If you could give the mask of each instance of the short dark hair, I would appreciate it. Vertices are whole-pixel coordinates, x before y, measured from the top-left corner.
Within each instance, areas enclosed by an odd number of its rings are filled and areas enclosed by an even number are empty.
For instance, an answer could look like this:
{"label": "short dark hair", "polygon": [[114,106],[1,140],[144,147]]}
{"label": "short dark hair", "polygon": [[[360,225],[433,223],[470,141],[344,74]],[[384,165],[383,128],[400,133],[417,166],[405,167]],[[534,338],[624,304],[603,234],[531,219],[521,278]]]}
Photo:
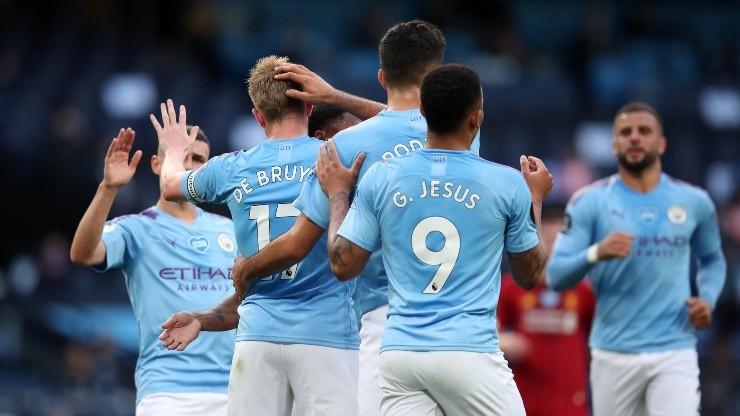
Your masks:
{"label": "short dark hair", "polygon": [[661,132],[663,131],[663,125],[662,120],[657,110],[652,106],[644,102],[638,101],[632,101],[622,106],[616,113],[614,117],[615,122],[618,116],[623,113],[642,112],[646,112],[653,115],[657,122]]}
{"label": "short dark hair", "polygon": [[[195,139],[198,141],[201,141],[205,143],[210,147],[210,143],[205,133],[202,129],[199,128],[198,132]],[[190,134],[191,131],[194,126],[192,125],[187,125],[186,128],[187,133]]]}
{"label": "short dark hair", "polygon": [[422,20],[415,19],[407,22],[398,23],[389,29],[380,41],[379,48],[380,67],[383,71],[386,83],[391,86],[418,86],[428,71],[442,64],[446,42],[443,34],[439,28],[433,24]]}
{"label": "short dark hair", "polygon": [[482,107],[482,93],[480,79],[476,71],[466,65],[453,63],[442,65],[428,73],[422,82],[420,92],[421,108],[427,122],[428,130],[440,134],[450,133],[460,128],[471,112]]}
{"label": "short dark hair", "polygon": [[328,129],[330,125],[344,114],[344,110],[334,105],[326,104],[314,106],[310,116],[308,119],[308,135],[311,137],[316,137],[316,132],[319,130],[324,130]]}

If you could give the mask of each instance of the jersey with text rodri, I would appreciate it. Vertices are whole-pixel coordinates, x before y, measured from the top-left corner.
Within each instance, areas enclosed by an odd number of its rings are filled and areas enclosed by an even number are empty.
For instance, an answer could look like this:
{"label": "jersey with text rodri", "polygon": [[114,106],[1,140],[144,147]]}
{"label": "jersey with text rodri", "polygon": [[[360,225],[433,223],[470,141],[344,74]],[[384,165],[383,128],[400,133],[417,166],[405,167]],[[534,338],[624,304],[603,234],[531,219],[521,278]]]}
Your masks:
{"label": "jersey with text rodri", "polygon": [[[566,225],[556,239],[547,272],[548,284],[571,286],[587,272],[591,279],[597,302],[596,314],[589,341],[591,347],[622,352],[645,352],[693,347],[696,341],[694,331],[688,320],[688,308],[684,303],[691,295],[689,274],[692,251],[699,257],[713,256],[722,251],[714,206],[706,193],[697,187],[678,181],[665,174],[661,175],[659,185],[653,190],[645,194],[638,193],[625,185],[617,174],[590,185],[572,196],[566,208]],[[602,261],[589,268],[585,254],[587,247],[601,240],[612,231],[631,233],[634,237],[630,253],[626,258]],[[705,297],[714,306],[725,276],[704,275],[699,277],[700,296]],[[560,271],[570,264],[582,272],[567,274]]]}
{"label": "jersey with text rodri", "polygon": [[340,235],[369,251],[380,249],[389,281],[388,298],[389,304],[388,321],[383,337],[382,350],[401,350],[424,351],[447,350],[482,352],[499,352],[495,320],[495,311],[500,288],[500,269],[503,250],[521,252],[533,248],[538,242],[536,231],[530,216],[531,198],[529,189],[520,172],[511,168],[487,161],[466,151],[452,151],[419,149],[411,155],[374,164],[361,181],[351,208],[339,231]]}
{"label": "jersey with text rodri", "polygon": [[[185,175],[181,183],[183,191],[191,201],[227,204],[232,216],[240,255],[246,257],[252,256],[291,227],[300,213],[292,204],[315,163],[319,147],[324,142],[305,136],[293,139],[268,140],[249,150],[224,154],[213,158],[200,168]],[[257,281],[239,308],[240,320],[236,340],[244,340],[306,344],[356,350],[359,346],[356,320],[351,298],[355,282],[341,282],[331,273],[326,248],[326,233],[296,267]]]}
{"label": "jersey with text rodri", "polygon": [[158,338],[162,330],[161,325],[173,314],[181,310],[197,311],[207,309],[234,293],[231,276],[236,247],[232,222],[227,218],[198,209],[197,220],[192,225],[175,218],[155,206],[138,214],[122,216],[107,222],[101,237],[106,246],[106,261],[94,269],[101,271],[116,268],[122,269],[130,300],[139,328],[139,355],[135,372],[135,383],[137,390],[137,402],[149,394],[165,392],[173,393],[200,392],[226,393],[236,331],[220,332],[203,332],[184,352],[172,351],[163,348]]}
{"label": "jersey with text rodri", "polygon": [[[426,140],[426,122],[419,109],[401,111],[383,110],[378,115],[337,133],[333,138],[341,161],[346,166],[351,166],[358,154],[364,153],[366,157],[358,177],[358,183],[373,163],[408,154],[423,147]],[[379,253],[373,253],[361,275],[357,280],[357,287],[353,298],[359,315],[373,310],[388,303],[387,292],[387,276]],[[322,228],[328,229],[330,219],[328,198],[313,175],[306,183],[299,197],[294,204],[301,212]],[[477,154],[480,143],[479,133],[473,140],[472,151]]]}

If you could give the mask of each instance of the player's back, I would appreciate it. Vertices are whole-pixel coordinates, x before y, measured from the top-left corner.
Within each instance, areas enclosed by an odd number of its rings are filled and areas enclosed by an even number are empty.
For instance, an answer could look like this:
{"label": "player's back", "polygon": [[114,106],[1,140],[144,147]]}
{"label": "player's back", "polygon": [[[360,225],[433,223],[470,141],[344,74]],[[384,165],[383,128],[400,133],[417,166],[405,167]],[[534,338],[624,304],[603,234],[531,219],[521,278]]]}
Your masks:
{"label": "player's back", "polygon": [[489,352],[498,351],[494,312],[499,292],[502,248],[516,253],[529,249],[537,243],[536,233],[529,217],[531,199],[528,188],[521,174],[514,169],[483,160],[467,151],[455,151],[422,149],[408,156],[377,164],[360,185],[363,195],[367,186],[374,200],[369,202],[379,221],[383,258],[389,280],[389,319],[383,341],[383,349],[430,350],[456,350]]}
{"label": "player's back", "polygon": [[[321,141],[305,136],[292,139],[268,140],[249,150],[227,154],[211,159],[194,178],[196,193],[204,200],[228,204],[236,229],[240,255],[249,257],[288,230],[294,223],[300,213],[292,204],[300,192],[302,185],[312,170]],[[356,322],[350,298],[354,288],[354,282],[340,283],[331,273],[326,252],[325,235],[301,262],[288,270],[256,282],[239,308],[240,318],[237,340],[249,340],[320,345],[341,348],[356,348],[358,344]],[[216,192],[204,194],[206,188]]]}
{"label": "player's back", "polygon": [[[383,110],[378,115],[337,133],[333,138],[340,158],[345,166],[350,166],[358,154],[364,153],[366,157],[360,172],[358,182],[372,164],[380,160],[386,160],[411,153],[424,146],[426,134],[426,122],[418,109],[403,111]],[[373,253],[357,282],[354,299],[360,315],[387,304],[387,278],[379,253]],[[328,200],[316,179],[312,177],[296,202],[297,207],[310,219],[324,229],[328,229],[330,217]]]}

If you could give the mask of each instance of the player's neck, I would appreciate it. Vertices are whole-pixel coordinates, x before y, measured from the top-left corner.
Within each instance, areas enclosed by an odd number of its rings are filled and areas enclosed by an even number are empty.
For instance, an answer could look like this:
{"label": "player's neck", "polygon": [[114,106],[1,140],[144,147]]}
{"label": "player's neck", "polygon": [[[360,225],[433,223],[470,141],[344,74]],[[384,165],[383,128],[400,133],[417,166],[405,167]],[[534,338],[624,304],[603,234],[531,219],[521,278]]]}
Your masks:
{"label": "player's neck", "polygon": [[192,224],[197,218],[197,211],[195,205],[189,202],[172,202],[160,197],[156,205],[160,209],[170,215],[182,221]]}
{"label": "player's neck", "polygon": [[621,166],[619,168],[619,174],[622,181],[630,188],[636,191],[636,192],[645,194],[656,188],[659,184],[662,171],[660,160],[658,159],[650,166],[639,172],[631,171]]}
{"label": "player's neck", "polygon": [[396,88],[387,90],[387,109],[394,111],[403,111],[416,109],[420,109],[420,91],[418,87],[411,88]]}
{"label": "player's neck", "polygon": [[280,120],[268,123],[265,127],[265,133],[269,140],[275,140],[290,139],[306,135],[308,130],[308,124],[307,117],[303,120],[296,117],[288,116]]}
{"label": "player's neck", "polygon": [[466,132],[455,133],[442,135],[436,134],[429,132],[427,135],[425,146],[426,149],[432,149],[453,150],[457,151],[466,150],[470,150],[472,141]]}

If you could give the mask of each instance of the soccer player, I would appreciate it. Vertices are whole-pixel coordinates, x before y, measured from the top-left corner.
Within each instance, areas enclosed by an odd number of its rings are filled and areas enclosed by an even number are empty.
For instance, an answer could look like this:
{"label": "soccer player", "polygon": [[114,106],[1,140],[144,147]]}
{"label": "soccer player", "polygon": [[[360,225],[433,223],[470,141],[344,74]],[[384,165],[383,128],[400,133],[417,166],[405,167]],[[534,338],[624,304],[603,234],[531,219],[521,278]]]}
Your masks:
{"label": "soccer player", "polygon": [[314,106],[308,121],[308,136],[322,140],[326,140],[333,137],[336,133],[349,127],[353,126],[361,121],[358,117],[346,111],[339,106],[325,104],[327,105],[318,105]]}
{"label": "soccer player", "polygon": [[[341,416],[357,414],[357,392],[346,386],[356,386],[359,342],[356,319],[351,300],[354,284],[340,282],[331,275],[324,249],[305,244],[300,255],[303,260],[280,267],[276,273],[256,282],[244,299],[241,293],[235,298],[241,300],[237,318],[232,306],[209,316],[219,325],[238,326],[229,387],[229,415],[289,415],[294,399],[296,415],[305,415],[322,408],[322,414]],[[232,215],[240,255],[247,257],[256,253],[293,224],[299,213],[291,204],[298,194],[315,161],[317,150],[322,142],[306,135],[311,105],[285,96],[286,88],[299,88],[296,83],[274,79],[275,67],[288,61],[285,57],[269,56],[259,60],[252,69],[248,81],[249,95],[255,107],[252,112],[269,139],[253,149],[225,154],[214,158],[197,170],[185,170],[182,163],[184,154],[193,139],[184,132],[186,109],[181,105],[179,121],[171,100],[162,105],[162,126],[154,115],[150,117],[168,157],[162,171],[161,186],[166,199],[227,204]],[[162,341],[167,348],[185,348],[165,332]],[[204,329],[202,320],[194,320],[197,330]]]}
{"label": "soccer player", "polygon": [[[230,276],[236,252],[233,224],[230,219],[207,212],[188,202],[169,202],[161,196],[155,205],[138,214],[123,216],[106,221],[118,191],[130,182],[142,157],[142,151],[138,150],[131,156],[135,133],[130,129],[121,129],[110,146],[105,157],[103,180],[78,226],[71,246],[70,257],[75,264],[92,266],[98,272],[120,267],[125,278],[129,296],[139,327],[139,355],[135,373],[137,396],[136,414],[140,416],[177,414],[225,416],[227,412],[227,389],[235,331],[207,334],[196,347],[183,354],[172,353],[158,346],[156,327],[175,310],[183,307],[202,309],[234,292]],[[184,166],[193,169],[202,166],[210,156],[209,142],[202,130],[186,128],[194,134],[195,142],[182,156]],[[151,169],[159,176],[166,157],[162,147],[151,158]]]}
{"label": "soccer player", "polygon": [[374,163],[362,178],[350,210],[349,197],[359,166],[358,161],[349,170],[341,163],[332,140],[318,155],[316,174],[330,201],[329,249],[332,269],[340,280],[348,280],[360,274],[372,255],[381,253],[388,279],[388,320],[382,339],[380,373],[382,392],[381,415],[525,415],[524,408],[510,369],[499,348],[495,320],[495,310],[499,292],[502,254],[506,248],[514,278],[523,288],[530,289],[537,284],[545,264],[545,246],[539,234],[542,202],[552,187],[552,177],[540,159],[530,156],[520,158],[521,172],[481,159],[471,153],[470,146],[483,121],[483,100],[480,79],[474,70],[462,64],[447,64],[429,71],[420,87],[421,113],[425,116],[428,129],[425,147],[405,156]]}
{"label": "soccer player", "polygon": [[[544,276],[533,290],[527,291],[521,288],[509,276],[503,278],[497,312],[500,346],[508,362],[512,364],[514,378],[523,400],[528,416],[548,416],[553,415],[590,416],[590,407],[588,381],[589,354],[587,340],[594,314],[595,300],[589,281],[584,280],[574,287],[561,292],[554,291],[546,286]],[[563,209],[559,207],[544,207],[542,214],[542,233],[548,254],[563,223]]]}
{"label": "soccer player", "polygon": [[[424,75],[442,63],[446,41],[441,31],[433,24],[419,20],[397,23],[387,31],[379,43],[380,68],[377,79],[387,92],[387,108],[375,116],[337,134],[334,138],[340,157],[345,166],[351,166],[357,157],[367,157],[370,162],[360,172],[361,177],[371,163],[407,154],[423,146],[426,136],[426,123],[420,111],[419,86]],[[374,416],[379,414],[381,394],[378,369],[381,336],[385,325],[387,312],[387,278],[379,253],[372,257],[357,284],[353,298],[361,318],[360,341],[360,362],[358,391],[360,416]],[[273,271],[275,267],[293,263],[301,258],[290,256],[307,244],[314,244],[329,226],[329,201],[317,181],[309,178],[294,205],[302,212],[293,227],[285,234],[267,246],[258,254],[235,267],[234,280],[237,287],[243,282]],[[278,78],[299,81],[311,73],[304,66],[288,64],[281,69]],[[308,99],[312,96],[323,96],[318,89],[288,91],[297,98]],[[479,147],[479,135],[476,136],[471,149],[477,154]]]}
{"label": "soccer player", "polygon": [[[612,150],[618,161],[618,172],[576,192],[567,204],[565,227],[555,242],[547,270],[547,283],[556,291],[575,286],[587,273],[591,278],[597,302],[595,319],[589,342],[591,349],[591,381],[594,416],[649,415],[698,415],[700,403],[699,376],[695,330],[705,328],[711,323],[713,310],[725,279],[726,265],[722,252],[714,203],[702,189],[679,181],[662,172],[661,157],[667,147],[659,114],[653,107],[641,102],[630,102],[618,110],[613,121]],[[698,295],[692,295],[690,277],[692,255],[696,260],[696,283]]]}

